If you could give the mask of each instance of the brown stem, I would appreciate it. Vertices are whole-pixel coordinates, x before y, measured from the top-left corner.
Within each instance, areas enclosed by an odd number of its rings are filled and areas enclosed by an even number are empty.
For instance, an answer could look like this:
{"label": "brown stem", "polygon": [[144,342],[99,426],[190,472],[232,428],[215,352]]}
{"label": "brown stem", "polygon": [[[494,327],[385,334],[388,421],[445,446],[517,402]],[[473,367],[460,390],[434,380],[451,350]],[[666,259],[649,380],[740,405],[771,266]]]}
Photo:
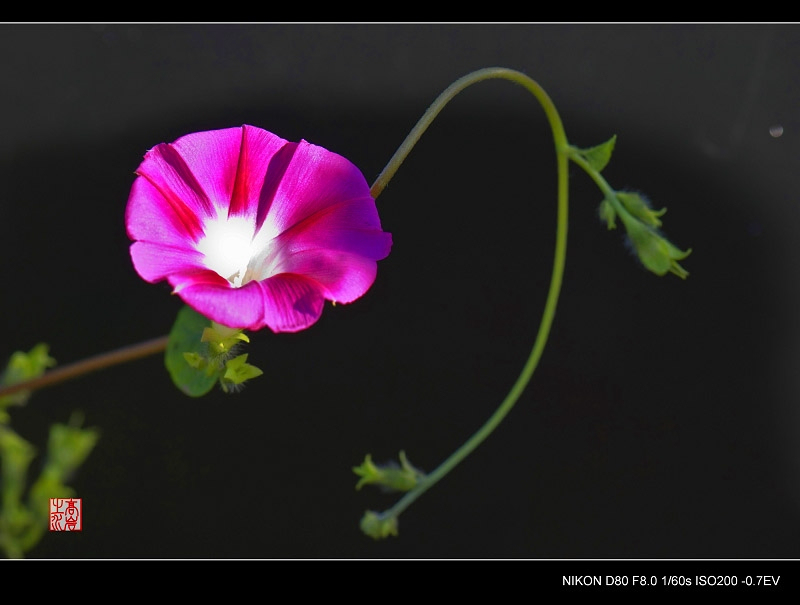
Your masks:
{"label": "brown stem", "polygon": [[0,388],[0,397],[8,395],[25,390],[31,391],[55,384],[114,365],[155,354],[165,350],[169,337],[164,336],[136,344],[124,347],[88,358],[50,371],[37,378]]}

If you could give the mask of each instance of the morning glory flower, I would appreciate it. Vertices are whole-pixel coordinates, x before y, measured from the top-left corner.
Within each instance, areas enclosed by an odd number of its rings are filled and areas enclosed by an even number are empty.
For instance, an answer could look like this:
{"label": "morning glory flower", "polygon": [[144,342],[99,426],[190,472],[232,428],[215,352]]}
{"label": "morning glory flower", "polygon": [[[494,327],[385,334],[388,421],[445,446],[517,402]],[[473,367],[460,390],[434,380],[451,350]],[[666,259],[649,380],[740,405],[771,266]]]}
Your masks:
{"label": "morning glory flower", "polygon": [[376,278],[377,262],[390,254],[391,235],[382,230],[374,199],[363,175],[348,159],[305,141],[290,142],[260,128],[245,125],[237,128],[192,133],[169,144],[161,143],[146,153],[130,192],[125,216],[128,235],[133,241],[130,251],[134,267],[141,277],[151,283],[166,280],[185,303],[213,321],[228,327],[255,330],[267,327],[276,332],[295,332],[311,326],[319,319],[326,299],[336,303],[350,303],[365,294]]}

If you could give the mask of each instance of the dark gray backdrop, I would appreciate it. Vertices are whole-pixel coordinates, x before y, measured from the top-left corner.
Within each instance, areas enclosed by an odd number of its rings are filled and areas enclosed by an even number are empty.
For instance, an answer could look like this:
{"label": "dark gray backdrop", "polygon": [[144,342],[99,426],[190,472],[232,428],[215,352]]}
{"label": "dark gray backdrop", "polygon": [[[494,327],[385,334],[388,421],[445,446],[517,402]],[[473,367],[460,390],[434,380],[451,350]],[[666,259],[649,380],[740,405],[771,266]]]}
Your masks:
{"label": "dark gray backdrop", "polygon": [[166,287],[143,283],[130,264],[122,214],[135,169],[148,148],[193,131],[252,124],[293,140],[304,138],[350,158],[371,183],[430,102],[453,80],[483,66],[518,68],[539,81],[556,102],[572,143],[587,147],[617,134],[617,150],[605,174],[614,187],[639,189],[668,210],[664,228],[679,247],[692,247],[688,281],[648,274],[595,216],[601,194],[579,169],[572,167],[570,240],[563,293],[548,347],[532,383],[508,418],[481,448],[400,518],[400,537],[377,543],[361,535],[357,523],[365,508],[387,508],[394,500],[372,490],[355,491],[352,471],[368,451],[380,462],[405,449],[413,463],[429,471],[480,426],[511,387],[534,340],[549,281],[555,225],[555,166],[549,129],[534,97],[508,82],[483,82],[458,97],[430,130],[378,202],[384,227],[396,242],[371,291],[352,306],[327,307],[319,324],[298,335],[253,334],[249,354],[266,373],[235,397],[217,393],[195,401],[176,391],[157,357],[41,391],[12,417],[14,429],[43,449],[48,425],[79,409],[103,437],[72,483],[85,508],[81,535],[49,534],[29,556],[36,558],[795,558],[800,537],[800,416],[798,412],[798,251],[793,239],[800,224],[798,27],[765,25],[7,25],[0,27],[0,209],[0,355],[46,340],[61,364],[167,332],[181,303]]}

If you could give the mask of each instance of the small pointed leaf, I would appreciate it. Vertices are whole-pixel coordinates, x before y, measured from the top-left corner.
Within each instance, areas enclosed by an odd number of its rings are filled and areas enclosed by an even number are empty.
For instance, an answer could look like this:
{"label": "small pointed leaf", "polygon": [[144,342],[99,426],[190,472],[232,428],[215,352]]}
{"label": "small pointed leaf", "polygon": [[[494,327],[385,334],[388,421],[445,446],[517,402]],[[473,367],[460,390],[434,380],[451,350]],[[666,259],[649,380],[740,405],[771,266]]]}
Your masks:
{"label": "small pointed leaf", "polygon": [[579,150],[581,154],[594,170],[601,172],[609,162],[615,145],[616,134],[607,141],[599,145],[586,149]]}

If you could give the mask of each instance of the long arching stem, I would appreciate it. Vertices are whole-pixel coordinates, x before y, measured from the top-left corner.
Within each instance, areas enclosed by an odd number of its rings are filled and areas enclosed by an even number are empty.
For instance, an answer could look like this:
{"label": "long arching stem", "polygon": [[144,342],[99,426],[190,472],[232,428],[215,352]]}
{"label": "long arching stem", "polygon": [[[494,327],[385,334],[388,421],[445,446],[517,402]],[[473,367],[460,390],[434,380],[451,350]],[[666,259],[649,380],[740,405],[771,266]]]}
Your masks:
{"label": "long arching stem", "polygon": [[524,74],[507,68],[486,68],[471,73],[454,82],[436,99],[404,141],[375,182],[371,190],[373,197],[377,197],[387,185],[411,150],[436,116],[454,96],[469,86],[481,81],[498,78],[512,81],[524,87],[534,95],[544,110],[552,130],[557,157],[557,178],[558,182],[557,205],[557,230],[554,259],[549,290],[539,330],[531,352],[518,378],[505,398],[485,424],[435,470],[421,478],[415,487],[404,495],[394,506],[380,514],[379,518],[384,521],[395,519],[420,496],[446,475],[487,438],[512,409],[529,382],[541,358],[553,321],[561,287],[565,264],[568,220],[568,172],[569,146],[561,120],[549,96],[536,82]]}

